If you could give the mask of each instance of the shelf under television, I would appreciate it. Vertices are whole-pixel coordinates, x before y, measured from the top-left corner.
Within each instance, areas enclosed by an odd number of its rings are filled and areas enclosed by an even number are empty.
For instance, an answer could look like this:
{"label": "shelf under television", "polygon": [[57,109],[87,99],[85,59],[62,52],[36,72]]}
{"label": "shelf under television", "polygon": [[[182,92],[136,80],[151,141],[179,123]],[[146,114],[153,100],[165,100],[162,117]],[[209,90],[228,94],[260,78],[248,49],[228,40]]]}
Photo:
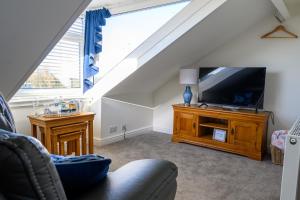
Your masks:
{"label": "shelf under television", "polygon": [[213,128],[224,130],[228,130],[228,125],[226,124],[210,123],[200,123],[199,126]]}
{"label": "shelf under television", "polygon": [[213,139],[213,135],[207,134],[209,135],[204,135],[198,136],[199,140],[203,142],[206,142],[210,144],[217,144],[221,145],[223,144],[227,145],[228,143],[229,142],[225,141],[224,142]]}

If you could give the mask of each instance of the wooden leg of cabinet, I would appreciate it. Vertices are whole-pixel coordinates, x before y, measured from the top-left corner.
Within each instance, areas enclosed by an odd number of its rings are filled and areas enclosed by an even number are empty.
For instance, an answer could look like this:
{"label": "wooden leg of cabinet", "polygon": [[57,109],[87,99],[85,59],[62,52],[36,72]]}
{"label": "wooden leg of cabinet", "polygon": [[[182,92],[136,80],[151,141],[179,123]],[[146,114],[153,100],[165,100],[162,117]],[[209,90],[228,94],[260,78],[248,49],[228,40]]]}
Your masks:
{"label": "wooden leg of cabinet", "polygon": [[173,136],[172,138],[172,142],[175,143],[179,143],[179,139],[177,139],[177,138]]}
{"label": "wooden leg of cabinet", "polygon": [[252,155],[248,155],[248,158],[259,161],[262,161],[263,157],[261,154],[250,154]]}

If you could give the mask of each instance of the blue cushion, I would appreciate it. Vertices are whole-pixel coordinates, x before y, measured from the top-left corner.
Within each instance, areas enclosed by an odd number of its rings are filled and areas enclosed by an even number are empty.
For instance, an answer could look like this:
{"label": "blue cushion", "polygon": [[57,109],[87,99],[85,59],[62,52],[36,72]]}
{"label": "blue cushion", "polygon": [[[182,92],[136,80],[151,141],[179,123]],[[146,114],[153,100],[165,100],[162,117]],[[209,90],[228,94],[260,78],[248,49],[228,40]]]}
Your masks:
{"label": "blue cushion", "polygon": [[60,177],[66,193],[68,197],[69,196],[75,193],[80,192],[99,182],[106,177],[108,172],[110,163],[111,163],[111,159],[108,159],[98,155],[91,154],[89,155],[75,156],[71,157],[67,157],[55,155],[51,155],[51,158],[55,165]]}

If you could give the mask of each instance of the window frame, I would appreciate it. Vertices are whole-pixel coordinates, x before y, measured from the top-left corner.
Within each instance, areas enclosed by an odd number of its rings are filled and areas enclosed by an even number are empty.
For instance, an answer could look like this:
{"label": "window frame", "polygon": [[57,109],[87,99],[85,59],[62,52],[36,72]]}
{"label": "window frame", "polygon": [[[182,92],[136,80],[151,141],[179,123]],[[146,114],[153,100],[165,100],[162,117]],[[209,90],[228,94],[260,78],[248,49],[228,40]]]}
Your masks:
{"label": "window frame", "polygon": [[[107,70],[101,76],[101,72],[100,72],[94,76],[94,82],[95,84],[98,82],[111,71],[119,65],[124,60],[134,52],[135,52],[135,50],[141,47],[145,42],[147,40],[154,35],[158,31],[167,24],[169,20],[173,18],[176,14],[173,16],[168,20],[164,23],[156,30],[148,36],[139,44],[134,48],[126,53],[124,57],[116,62],[117,63],[113,65]],[[147,6],[147,7],[130,10],[126,10],[121,12],[117,12],[113,13],[111,17],[116,17],[124,15],[133,13],[137,13],[141,11],[145,11],[158,8],[170,6],[183,3],[187,3],[186,4],[183,8],[187,6],[191,1],[192,0],[180,0],[176,1],[167,3],[163,3],[158,5]],[[96,65],[102,66],[99,63],[99,59],[101,59],[101,56],[98,56],[96,60]]]}
{"label": "window frame", "polygon": [[[65,40],[74,42],[79,42],[79,50],[80,48],[79,57],[79,62],[80,60],[79,67],[79,75],[80,87],[78,88],[20,88],[17,92],[13,97],[11,101],[14,102],[18,102],[22,101],[23,98],[25,102],[26,101],[32,101],[38,98],[43,99],[52,99],[56,97],[77,98],[82,98],[83,96],[83,70],[84,48],[84,18],[81,16],[79,17],[82,21],[83,32],[80,40],[78,41],[78,37],[74,34],[70,33],[66,35],[63,36],[58,42],[59,42],[64,39]],[[49,55],[47,55],[43,60],[48,56]]]}

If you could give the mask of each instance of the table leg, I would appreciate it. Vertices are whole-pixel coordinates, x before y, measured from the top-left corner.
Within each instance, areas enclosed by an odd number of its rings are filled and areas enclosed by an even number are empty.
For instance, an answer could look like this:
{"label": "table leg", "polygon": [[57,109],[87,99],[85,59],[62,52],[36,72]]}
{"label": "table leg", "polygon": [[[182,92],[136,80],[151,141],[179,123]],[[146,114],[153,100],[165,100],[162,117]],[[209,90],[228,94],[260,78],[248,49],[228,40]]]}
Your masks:
{"label": "table leg", "polygon": [[41,135],[41,141],[44,146],[45,146],[45,135],[44,128],[43,127],[39,127],[39,128]]}
{"label": "table leg", "polygon": [[67,144],[67,154],[69,155],[73,153],[73,151],[74,153],[76,149],[75,145],[76,145],[74,140],[70,140],[72,141],[68,141]]}
{"label": "table leg", "polygon": [[59,154],[64,156],[65,154],[65,149],[64,142],[60,141],[59,144]]}
{"label": "table leg", "polygon": [[45,127],[44,132],[45,142],[45,146],[48,150],[50,153],[54,153],[52,152],[51,143],[51,129],[47,127]]}
{"label": "table leg", "polygon": [[32,136],[36,138],[37,138],[37,126],[33,124],[31,124],[31,128]]}
{"label": "table leg", "polygon": [[88,121],[88,133],[89,149],[89,154],[93,154],[94,153],[93,146],[94,148],[93,141],[93,121],[91,120],[92,121]]}
{"label": "table leg", "polygon": [[59,154],[58,150],[58,146],[57,143],[58,143],[57,139],[57,135],[53,135],[52,138],[52,148],[53,154],[59,155],[57,154]]}
{"label": "table leg", "polygon": [[78,139],[74,141],[75,145],[76,145],[75,150],[75,154],[76,156],[80,156],[80,139]]}
{"label": "table leg", "polygon": [[85,128],[82,132],[82,154],[85,155],[87,154],[87,150],[86,135],[86,130]]}

